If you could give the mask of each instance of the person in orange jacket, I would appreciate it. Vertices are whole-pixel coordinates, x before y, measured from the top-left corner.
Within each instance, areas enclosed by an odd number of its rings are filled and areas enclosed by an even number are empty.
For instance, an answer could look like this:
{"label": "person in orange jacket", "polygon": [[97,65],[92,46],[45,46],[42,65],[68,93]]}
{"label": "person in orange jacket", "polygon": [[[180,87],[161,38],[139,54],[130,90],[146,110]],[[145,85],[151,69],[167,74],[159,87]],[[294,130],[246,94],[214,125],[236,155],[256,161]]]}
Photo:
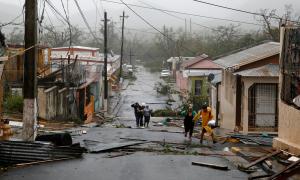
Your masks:
{"label": "person in orange jacket", "polygon": [[202,118],[202,128],[200,140],[201,145],[203,142],[203,138],[205,133],[207,133],[211,135],[213,142],[213,143],[217,143],[216,142],[214,138],[213,130],[211,128],[208,124],[209,121],[212,120],[213,116],[211,112],[211,108],[206,105],[203,105],[201,111],[198,112],[196,116],[195,116],[193,120],[195,121],[195,122],[201,118]]}

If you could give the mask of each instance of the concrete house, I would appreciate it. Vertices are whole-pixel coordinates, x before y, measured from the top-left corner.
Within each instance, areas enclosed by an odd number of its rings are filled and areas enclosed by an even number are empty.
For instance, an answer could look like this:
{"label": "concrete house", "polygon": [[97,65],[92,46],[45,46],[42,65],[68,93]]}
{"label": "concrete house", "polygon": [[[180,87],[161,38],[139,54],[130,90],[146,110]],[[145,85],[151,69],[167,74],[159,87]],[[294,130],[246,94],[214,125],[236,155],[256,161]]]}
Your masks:
{"label": "concrete house", "polygon": [[82,65],[77,61],[63,67],[42,78],[39,79],[38,84],[38,95],[39,117],[43,119],[50,120],[80,120],[86,122],[91,122],[94,112],[99,112],[102,107],[102,65]]}
{"label": "concrete house", "polygon": [[291,153],[298,155],[300,155],[300,136],[299,132],[300,126],[300,64],[299,51],[300,47],[299,38],[300,28],[291,28],[287,27],[281,29],[281,43],[280,66],[280,80],[279,85],[280,89],[279,112],[278,138],[275,138],[273,142],[273,146],[278,149],[282,149],[287,150]]}
{"label": "concrete house", "polygon": [[201,107],[203,103],[207,103],[208,101],[209,92],[208,79],[209,74],[220,74],[221,72],[221,67],[213,62],[207,55],[204,54],[202,55],[194,58],[188,61],[183,62],[180,68],[180,70],[177,74],[176,82],[178,87],[179,87],[183,97],[187,98],[191,96],[193,97],[193,103],[196,109],[200,108]]}
{"label": "concrete house", "polygon": [[233,130],[237,128],[244,133],[261,131],[266,132],[277,132],[278,124],[278,95],[279,55],[279,43],[271,42],[267,42],[256,46],[238,51],[229,55],[217,59],[213,62],[223,66],[222,75],[222,80],[220,88],[220,126],[223,128]]}

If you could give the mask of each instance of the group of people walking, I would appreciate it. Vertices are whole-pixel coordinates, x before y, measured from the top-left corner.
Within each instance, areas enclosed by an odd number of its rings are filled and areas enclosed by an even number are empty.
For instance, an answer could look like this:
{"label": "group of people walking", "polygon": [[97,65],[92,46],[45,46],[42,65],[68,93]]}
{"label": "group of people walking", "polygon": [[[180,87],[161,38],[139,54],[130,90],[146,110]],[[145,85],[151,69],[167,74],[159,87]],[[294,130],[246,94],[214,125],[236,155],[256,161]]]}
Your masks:
{"label": "group of people walking", "polygon": [[149,124],[152,111],[149,107],[149,106],[144,103],[141,104],[141,105],[137,102],[131,105],[131,107],[135,109],[134,110],[136,121],[136,127],[142,127],[140,128],[149,127]]}
{"label": "group of people walking", "polygon": [[[213,116],[211,112],[211,108],[206,105],[203,105],[201,109],[197,112],[193,110],[193,108],[192,104],[190,104],[187,109],[182,111],[181,114],[184,118],[184,136],[187,137],[187,135],[191,141],[195,124],[201,119],[202,120],[201,125],[202,129],[201,127],[200,143],[202,144],[205,132],[206,133],[208,133],[211,137],[214,143],[216,142],[214,138],[214,134],[212,129],[209,125],[209,121],[213,119]],[[131,107],[135,109],[134,110],[136,121],[136,127],[144,128],[149,126],[150,119],[152,111],[149,107],[149,106],[144,103],[140,104],[137,102],[131,105]]]}
{"label": "group of people walking", "polygon": [[209,125],[209,121],[212,120],[213,116],[211,112],[211,108],[206,105],[203,105],[201,109],[198,112],[194,111],[192,105],[190,104],[187,110],[183,110],[181,113],[182,116],[184,116],[184,120],[185,136],[186,138],[188,134],[189,136],[190,141],[191,140],[194,128],[195,123],[201,119],[202,119],[202,126],[200,139],[200,143],[202,144],[204,135],[206,133],[210,134],[211,138],[212,136],[213,143],[215,143],[214,135],[213,131]]}

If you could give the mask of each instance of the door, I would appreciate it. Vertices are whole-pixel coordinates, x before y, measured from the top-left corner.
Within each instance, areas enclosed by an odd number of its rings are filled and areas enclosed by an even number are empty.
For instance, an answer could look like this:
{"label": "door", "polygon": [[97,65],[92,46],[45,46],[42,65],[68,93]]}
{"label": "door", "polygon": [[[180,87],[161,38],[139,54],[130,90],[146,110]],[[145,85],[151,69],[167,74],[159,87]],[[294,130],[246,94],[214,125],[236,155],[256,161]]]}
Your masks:
{"label": "door", "polygon": [[255,113],[254,116],[255,124],[254,122],[255,127],[276,127],[277,125],[276,121],[277,119],[277,84],[256,84],[254,89],[254,98],[251,98],[255,100],[256,101],[252,102],[254,104],[253,109]]}

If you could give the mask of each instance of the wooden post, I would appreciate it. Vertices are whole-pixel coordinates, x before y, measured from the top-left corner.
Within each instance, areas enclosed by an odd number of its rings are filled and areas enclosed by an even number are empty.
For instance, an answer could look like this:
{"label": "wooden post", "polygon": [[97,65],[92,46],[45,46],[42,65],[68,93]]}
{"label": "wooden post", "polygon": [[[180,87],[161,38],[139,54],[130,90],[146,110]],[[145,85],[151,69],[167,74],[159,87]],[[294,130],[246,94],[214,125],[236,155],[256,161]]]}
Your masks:
{"label": "wooden post", "polygon": [[122,19],[122,30],[121,45],[121,52],[120,63],[120,67],[119,82],[121,79],[122,75],[122,71],[123,57],[123,52],[124,38],[124,21],[125,17],[127,18],[128,16],[125,16],[125,12],[123,10],[123,15],[119,17],[123,18]]}
{"label": "wooden post", "polygon": [[104,111],[107,112],[108,110],[108,87],[107,70],[107,52],[108,54],[107,45],[107,12],[104,12],[104,69],[103,73],[104,77]]}
{"label": "wooden post", "polygon": [[34,141],[36,136],[37,118],[37,102],[36,98],[37,94],[37,82],[36,78],[37,72],[37,61],[38,57],[37,48],[36,43],[37,45],[37,0],[26,0],[25,5],[25,50],[26,48],[25,54],[24,69],[23,92],[24,101],[23,112],[23,127],[22,134],[23,140],[28,141]]}

